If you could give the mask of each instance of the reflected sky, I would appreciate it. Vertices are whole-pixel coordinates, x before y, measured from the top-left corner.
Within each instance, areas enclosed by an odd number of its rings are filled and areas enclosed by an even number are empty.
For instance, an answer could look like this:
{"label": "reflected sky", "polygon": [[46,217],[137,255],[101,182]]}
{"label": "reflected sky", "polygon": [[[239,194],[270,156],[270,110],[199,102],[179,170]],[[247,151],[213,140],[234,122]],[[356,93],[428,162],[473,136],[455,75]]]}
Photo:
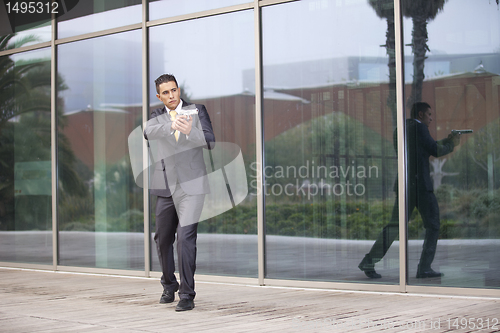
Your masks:
{"label": "reflected sky", "polygon": [[152,20],[161,19],[167,17],[171,17],[185,14],[230,6],[250,2],[249,0],[212,0],[208,1],[204,0],[191,0],[187,1],[169,0],[163,0],[159,1],[149,1],[149,19]]}
{"label": "reflected sky", "polygon": [[[175,75],[179,84],[183,86],[186,93],[190,94],[192,99],[196,99],[211,96],[222,96],[241,93],[245,90],[243,83],[243,70],[254,68],[254,37],[253,10],[244,11],[155,27],[150,29],[150,51],[151,59],[150,70],[151,82],[163,73],[171,73]],[[153,83],[150,90],[150,97],[153,104],[157,101],[155,88]],[[164,61],[158,62],[153,58],[162,55]]]}
{"label": "reflected sky", "polygon": [[59,94],[64,100],[64,113],[90,109],[101,109],[106,107],[102,104],[114,104],[141,105],[142,100],[141,61],[141,30],[136,30],[128,32],[65,44],[58,46],[58,71],[68,88]]}
{"label": "reflected sky", "polygon": [[96,13],[59,22],[58,27],[58,38],[64,38],[87,33],[118,27],[141,22],[142,10],[140,5],[135,5]]}
{"label": "reflected sky", "polygon": [[[430,54],[456,54],[479,53],[491,53],[500,51],[500,10],[495,1],[484,0],[480,1],[458,0],[449,0],[445,5],[443,11],[438,14],[435,19],[428,24],[428,29]],[[411,43],[411,20],[405,19],[404,23],[405,31],[405,44]],[[406,47],[405,52],[410,51]]]}

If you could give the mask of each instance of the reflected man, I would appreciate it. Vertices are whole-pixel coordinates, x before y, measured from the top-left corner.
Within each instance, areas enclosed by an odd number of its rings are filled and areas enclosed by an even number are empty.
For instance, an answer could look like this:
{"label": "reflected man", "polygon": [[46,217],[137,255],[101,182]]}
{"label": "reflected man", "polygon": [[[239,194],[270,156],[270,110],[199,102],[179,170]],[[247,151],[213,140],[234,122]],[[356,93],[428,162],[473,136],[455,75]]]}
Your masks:
{"label": "reflected man", "polygon": [[[406,147],[407,151],[408,215],[412,213],[416,206],[422,218],[425,230],[424,242],[416,277],[420,278],[441,277],[442,273],[434,271],[431,267],[435,255],[439,234],[440,222],[438,202],[434,193],[433,182],[430,175],[429,156],[439,157],[450,153],[460,141],[460,134],[451,134],[443,140],[435,141],[431,136],[428,128],[433,119],[430,104],[423,102],[418,102],[413,105],[411,112],[411,119],[406,120]],[[358,266],[369,278],[382,278],[374,269],[375,264],[381,260],[399,233],[399,214],[397,188],[397,180],[395,185],[396,199],[390,223],[384,228],[369,252]]]}
{"label": "reflected man", "polygon": [[[203,148],[211,149],[210,146],[215,140],[210,118],[204,105],[187,103],[180,98],[181,91],[174,76],[169,74],[163,74],[155,80],[158,99],[163,102],[164,106],[153,111],[144,131],[144,135],[147,140],[156,140],[161,161],[157,163],[151,180],[151,194],[157,195],[156,214],[156,230],[154,238],[162,271],[161,283],[164,289],[159,303],[172,303],[175,298],[175,292],[179,291],[180,300],[176,307],[176,312],[194,309],[194,275],[196,267],[196,251],[197,227],[204,203],[205,195],[210,192],[206,168],[203,157]],[[180,285],[174,275],[175,267],[173,245],[177,232],[177,252],[180,281]],[[187,110],[195,110],[196,114],[182,115]]]}

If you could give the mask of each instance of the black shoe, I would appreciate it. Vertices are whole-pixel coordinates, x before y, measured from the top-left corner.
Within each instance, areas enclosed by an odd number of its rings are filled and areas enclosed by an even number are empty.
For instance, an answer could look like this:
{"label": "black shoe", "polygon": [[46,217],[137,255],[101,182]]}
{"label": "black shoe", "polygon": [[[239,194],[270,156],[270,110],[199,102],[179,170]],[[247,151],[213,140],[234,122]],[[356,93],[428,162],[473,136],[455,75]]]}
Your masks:
{"label": "black shoe", "polygon": [[191,310],[195,307],[194,302],[192,299],[181,299],[177,305],[175,311],[184,311]]}
{"label": "black shoe", "polygon": [[363,271],[368,278],[373,279],[383,277],[374,270],[374,265],[372,262],[371,258],[367,255],[366,254],[364,258],[358,266],[359,269]]}
{"label": "black shoe", "polygon": [[424,271],[417,271],[416,279],[417,278],[431,278],[444,276],[444,274],[439,272],[437,272],[431,269]]}
{"label": "black shoe", "polygon": [[369,270],[364,270],[365,275],[369,278],[372,279],[380,278],[383,277],[379,274],[373,269]]}
{"label": "black shoe", "polygon": [[160,304],[171,303],[174,301],[175,297],[175,291],[168,290],[164,290],[161,297],[159,302]]}

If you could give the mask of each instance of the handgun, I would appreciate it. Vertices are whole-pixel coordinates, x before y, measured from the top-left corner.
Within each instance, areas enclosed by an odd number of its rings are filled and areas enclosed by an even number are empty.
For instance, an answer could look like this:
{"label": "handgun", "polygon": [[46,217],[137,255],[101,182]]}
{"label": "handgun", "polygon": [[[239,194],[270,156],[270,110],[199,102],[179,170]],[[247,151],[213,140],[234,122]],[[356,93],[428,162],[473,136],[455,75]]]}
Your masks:
{"label": "handgun", "polygon": [[453,134],[457,134],[461,135],[462,134],[466,134],[473,133],[473,130],[471,129],[464,129],[462,130],[452,130],[451,133]]}

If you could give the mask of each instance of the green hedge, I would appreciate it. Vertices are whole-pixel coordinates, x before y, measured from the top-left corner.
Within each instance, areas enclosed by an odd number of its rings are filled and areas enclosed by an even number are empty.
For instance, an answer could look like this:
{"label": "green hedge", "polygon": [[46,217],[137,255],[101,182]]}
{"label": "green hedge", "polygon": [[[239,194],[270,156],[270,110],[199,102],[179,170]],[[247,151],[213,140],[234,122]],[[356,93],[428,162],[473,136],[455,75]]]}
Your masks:
{"label": "green hedge", "polygon": [[[392,198],[385,201],[357,202],[325,201],[321,202],[304,202],[300,203],[282,202],[268,203],[265,208],[266,222],[266,234],[326,238],[373,240],[390,220],[394,203]],[[436,192],[440,207],[441,219],[441,230],[440,235],[442,239],[465,238],[500,238],[500,191],[489,193],[480,190],[460,191],[449,185],[442,185]],[[257,234],[257,218],[255,200],[238,206],[220,215],[200,223],[198,229],[200,233],[237,234]],[[93,203],[88,199],[73,197],[65,201],[59,212],[66,218],[60,224],[60,230],[75,230],[92,231],[96,229],[93,215],[87,214]],[[111,232],[126,231],[143,232],[143,211],[136,209],[132,209],[120,215],[108,218],[106,228],[98,227]],[[409,239],[422,238],[425,231],[420,215],[414,210],[408,228]]]}

